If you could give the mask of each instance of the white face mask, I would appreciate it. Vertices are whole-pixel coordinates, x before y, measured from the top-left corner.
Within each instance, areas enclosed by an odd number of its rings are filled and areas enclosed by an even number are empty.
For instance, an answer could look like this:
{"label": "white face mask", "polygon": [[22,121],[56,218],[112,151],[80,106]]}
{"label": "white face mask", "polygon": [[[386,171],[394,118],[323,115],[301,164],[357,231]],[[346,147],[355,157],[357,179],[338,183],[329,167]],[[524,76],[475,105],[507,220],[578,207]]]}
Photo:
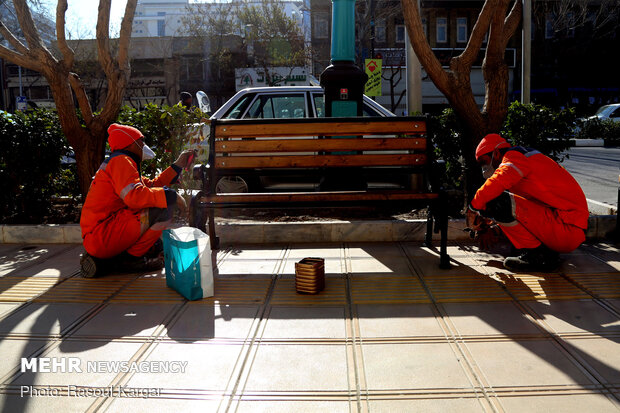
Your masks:
{"label": "white face mask", "polygon": [[485,179],[487,179],[491,177],[494,173],[495,172],[495,168],[493,166],[493,160],[494,152],[491,157],[491,160],[489,164],[482,166],[482,174]]}
{"label": "white face mask", "polygon": [[148,145],[144,144],[144,145],[142,148],[142,160],[152,159],[155,157],[155,153],[153,151]]}

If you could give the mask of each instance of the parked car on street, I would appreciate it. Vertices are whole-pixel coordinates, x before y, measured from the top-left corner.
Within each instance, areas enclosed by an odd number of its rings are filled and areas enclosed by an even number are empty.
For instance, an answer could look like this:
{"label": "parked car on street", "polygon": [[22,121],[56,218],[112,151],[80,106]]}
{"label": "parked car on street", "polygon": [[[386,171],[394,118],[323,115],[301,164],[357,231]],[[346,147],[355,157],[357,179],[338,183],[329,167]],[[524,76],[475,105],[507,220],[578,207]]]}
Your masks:
{"label": "parked car on street", "polygon": [[[212,115],[211,119],[281,118],[306,118],[325,117],[324,92],[322,88],[317,86],[283,86],[281,87],[265,87],[247,88],[238,92]],[[363,116],[397,116],[368,97],[363,96]]]}
{"label": "parked car on street", "polygon": [[[238,92],[213,114],[209,119],[281,119],[318,118],[325,116],[324,90],[317,86],[280,86],[278,87],[265,87],[247,88]],[[285,175],[271,176],[267,174],[263,175],[259,173],[251,176],[239,176],[223,177],[216,183],[216,191],[221,193],[240,192],[246,192],[250,189],[254,190],[277,191],[287,190],[292,187],[313,190],[317,188],[320,183],[316,180],[308,179],[308,175],[303,176]],[[367,96],[363,96],[363,117],[390,117],[397,116],[371,99]],[[203,139],[207,132],[202,127]]]}
{"label": "parked car on street", "polygon": [[615,104],[611,104],[602,106],[596,111],[594,115],[584,119],[585,121],[592,120],[596,118],[600,120],[608,120],[606,119],[612,120],[616,122],[620,122],[620,102]]}

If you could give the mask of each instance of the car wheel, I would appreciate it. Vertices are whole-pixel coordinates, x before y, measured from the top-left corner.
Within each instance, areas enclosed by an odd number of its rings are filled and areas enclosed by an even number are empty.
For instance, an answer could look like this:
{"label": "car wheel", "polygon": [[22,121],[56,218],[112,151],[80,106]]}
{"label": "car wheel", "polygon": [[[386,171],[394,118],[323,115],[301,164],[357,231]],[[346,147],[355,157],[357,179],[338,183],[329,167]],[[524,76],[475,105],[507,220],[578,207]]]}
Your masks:
{"label": "car wheel", "polygon": [[238,176],[228,176],[222,178],[217,182],[216,187],[216,193],[247,193],[249,188],[247,183],[242,177]]}

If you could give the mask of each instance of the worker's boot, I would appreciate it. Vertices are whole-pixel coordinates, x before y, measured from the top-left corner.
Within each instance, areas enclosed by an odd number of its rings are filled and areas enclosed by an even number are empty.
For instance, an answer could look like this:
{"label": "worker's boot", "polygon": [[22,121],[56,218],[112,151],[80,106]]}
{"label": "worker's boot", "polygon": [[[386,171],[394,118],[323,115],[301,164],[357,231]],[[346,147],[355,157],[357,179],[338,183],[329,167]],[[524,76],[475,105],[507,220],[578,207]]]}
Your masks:
{"label": "worker's boot", "polygon": [[99,277],[107,273],[111,268],[111,263],[106,259],[102,259],[92,256],[85,251],[80,258],[80,272],[82,277],[87,278],[92,278]]}
{"label": "worker's boot", "polygon": [[139,257],[133,256],[126,252],[124,252],[115,257],[115,267],[117,272],[139,272],[156,271],[162,269],[164,266],[164,260],[159,256],[154,258],[150,258],[146,256]]}
{"label": "worker's boot", "polygon": [[508,257],[504,260],[503,264],[506,269],[513,271],[525,271],[550,272],[556,269],[560,263],[559,254],[552,250],[541,244],[539,247],[532,249],[522,249],[520,255],[512,257]]}

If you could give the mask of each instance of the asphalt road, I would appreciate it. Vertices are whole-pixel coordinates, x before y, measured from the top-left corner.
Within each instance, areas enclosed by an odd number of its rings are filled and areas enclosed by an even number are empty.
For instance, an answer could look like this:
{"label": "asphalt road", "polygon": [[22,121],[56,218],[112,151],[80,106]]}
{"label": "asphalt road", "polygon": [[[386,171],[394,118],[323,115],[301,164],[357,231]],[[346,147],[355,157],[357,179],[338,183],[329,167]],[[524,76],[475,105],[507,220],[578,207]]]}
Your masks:
{"label": "asphalt road", "polygon": [[616,206],[618,206],[618,178],[620,171],[620,148],[588,147],[574,147],[569,150],[569,159],[565,160],[562,164],[573,176],[581,186],[587,198],[593,200]]}

